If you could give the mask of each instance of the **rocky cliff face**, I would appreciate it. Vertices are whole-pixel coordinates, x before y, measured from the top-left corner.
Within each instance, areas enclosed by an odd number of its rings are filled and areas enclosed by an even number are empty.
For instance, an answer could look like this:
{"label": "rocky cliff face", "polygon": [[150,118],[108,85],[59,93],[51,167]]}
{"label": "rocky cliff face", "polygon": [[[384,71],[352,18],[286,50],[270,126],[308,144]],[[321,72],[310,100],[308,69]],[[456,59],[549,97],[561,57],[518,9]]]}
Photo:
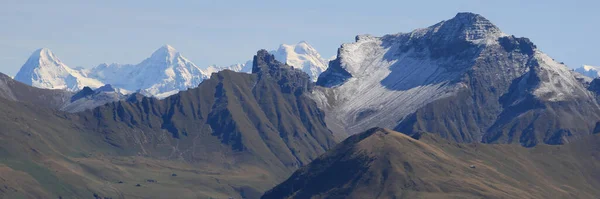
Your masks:
{"label": "rocky cliff face", "polygon": [[392,128],[408,134],[424,131],[433,132],[457,141],[466,142],[520,143],[525,146],[532,146],[539,143],[560,144],[591,133],[596,121],[600,120],[598,105],[593,94],[586,89],[589,79],[581,77],[539,50],[529,39],[510,36],[502,32],[488,20],[479,15],[471,13],[459,13],[454,18],[423,29],[418,29],[412,32],[375,37],[366,35],[358,36],[355,43],[345,44],[340,48],[337,59],[331,62],[329,69],[320,76],[317,84],[326,88],[316,90],[313,96],[330,116],[337,116],[328,121],[339,123],[352,134],[377,126]]}

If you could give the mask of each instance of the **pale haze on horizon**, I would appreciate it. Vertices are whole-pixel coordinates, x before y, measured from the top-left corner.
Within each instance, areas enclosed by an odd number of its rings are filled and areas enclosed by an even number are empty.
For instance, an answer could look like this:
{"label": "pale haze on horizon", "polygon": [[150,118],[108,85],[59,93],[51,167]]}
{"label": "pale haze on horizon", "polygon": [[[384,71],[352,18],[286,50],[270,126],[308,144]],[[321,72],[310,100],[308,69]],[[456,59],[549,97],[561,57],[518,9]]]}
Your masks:
{"label": "pale haze on horizon", "polygon": [[3,0],[0,7],[0,72],[14,76],[34,50],[44,47],[50,49],[64,62],[71,67],[92,67],[102,63],[137,64],[159,47],[169,43],[186,57],[201,67],[213,64],[224,66],[247,61],[260,49],[276,49],[280,43],[292,44],[304,40],[316,48],[323,57],[328,58],[336,54],[337,48],[343,43],[352,42],[357,34],[370,34],[378,36],[423,28],[453,17],[457,12],[471,12],[480,14],[494,23],[505,33],[530,38],[542,51],[574,68],[584,64],[600,65],[597,49],[600,43],[598,20],[600,3],[596,1],[519,1],[515,0],[497,1],[469,0],[451,1],[412,1],[408,2],[394,1],[318,1],[314,0],[294,1],[136,1],[91,1],[57,0],[52,2]]}

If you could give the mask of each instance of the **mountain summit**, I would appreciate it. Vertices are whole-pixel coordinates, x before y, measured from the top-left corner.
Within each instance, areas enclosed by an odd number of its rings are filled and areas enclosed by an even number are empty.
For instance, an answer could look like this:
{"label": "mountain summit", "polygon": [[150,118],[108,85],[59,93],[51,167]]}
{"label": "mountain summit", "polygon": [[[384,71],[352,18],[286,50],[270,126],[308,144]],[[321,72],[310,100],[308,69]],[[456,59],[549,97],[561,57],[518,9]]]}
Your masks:
{"label": "mountain summit", "polygon": [[29,85],[40,88],[53,89],[63,89],[73,91],[81,89],[85,86],[90,86],[96,88],[102,86],[103,84],[96,80],[86,77],[85,74],[78,70],[72,69],[62,62],[56,55],[46,48],[42,48],[33,52],[32,54],[26,62],[21,68],[15,77],[16,80]]}
{"label": "mountain summit", "polygon": [[[533,146],[539,143],[560,144],[593,132],[600,120],[598,105],[594,96],[586,87],[590,80],[582,77],[542,52],[528,39],[507,35],[482,16],[471,13],[459,13],[453,18],[423,29],[418,29],[408,33],[401,33],[381,36],[359,35],[354,43],[343,44],[338,51],[337,59],[332,61],[329,68],[319,76],[317,84],[327,88],[315,90],[314,97],[335,121],[353,134],[377,126],[396,129],[409,135],[423,131],[438,133],[445,137],[464,142],[520,143],[525,146]],[[565,118],[571,118],[569,122],[560,122]]]}
{"label": "mountain summit", "polygon": [[160,60],[161,59],[165,59],[166,57],[166,61],[168,61],[172,62],[175,57],[178,56],[178,51],[174,48],[168,44],[163,46],[158,49],[151,55],[150,59]]}
{"label": "mountain summit", "polygon": [[481,15],[467,12],[459,13],[453,18],[449,20],[441,22],[429,28],[438,29],[433,31],[439,35],[443,34],[447,40],[454,38],[459,38],[465,40],[474,42],[481,41],[492,41],[501,36],[505,35],[502,31],[488,20]]}

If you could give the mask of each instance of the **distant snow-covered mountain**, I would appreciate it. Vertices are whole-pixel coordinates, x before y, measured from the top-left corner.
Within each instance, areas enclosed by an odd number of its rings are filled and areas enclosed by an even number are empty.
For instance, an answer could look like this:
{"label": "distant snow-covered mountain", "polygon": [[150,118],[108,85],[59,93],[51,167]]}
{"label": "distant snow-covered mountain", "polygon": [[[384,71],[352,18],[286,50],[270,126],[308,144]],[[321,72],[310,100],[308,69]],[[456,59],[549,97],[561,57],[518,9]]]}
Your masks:
{"label": "distant snow-covered mountain", "polygon": [[250,60],[245,63],[241,64],[235,64],[228,66],[221,66],[211,65],[204,69],[205,72],[210,75],[210,74],[218,72],[224,70],[229,70],[237,72],[251,73],[252,67],[252,61]]}
{"label": "distant snow-covered mountain", "polygon": [[135,65],[128,64],[124,65],[118,64],[102,64],[88,71],[89,76],[107,84],[110,84],[115,87],[133,91],[139,90],[146,95],[153,96],[164,96],[165,93],[176,93],[181,90],[186,90],[189,88],[194,88],[211,74],[206,72],[201,69],[201,68],[184,57],[175,49],[169,45],[165,45],[154,52],[150,57]]}
{"label": "distant snow-covered mountain", "polygon": [[[229,70],[250,73],[252,69],[252,60],[242,64],[235,64],[228,66],[210,66],[202,68],[190,61],[169,44],[158,49],[148,58],[137,64],[101,64],[90,69],[85,69],[81,67],[71,68],[64,63],[47,48],[36,50],[22,67],[15,77],[16,80],[35,87],[49,89],[62,89],[72,91],[78,91],[87,86],[93,89],[109,84],[123,94],[127,94],[136,91],[147,96],[153,96],[159,98],[164,98],[183,90],[196,87],[205,79],[209,78],[211,74],[223,70]],[[283,44],[276,50],[271,51],[277,60],[298,68],[310,75],[312,81],[316,81],[319,74],[326,69],[328,60],[322,58],[316,50],[306,42],[300,42],[294,45]]]}
{"label": "distant snow-covered mountain", "polygon": [[575,69],[575,71],[580,73],[591,78],[595,78],[600,77],[600,67],[596,66],[584,65],[582,67]]}
{"label": "distant snow-covered mountain", "polygon": [[[335,59],[335,56],[325,60],[318,52],[317,50],[305,41],[302,41],[296,44],[282,44],[275,50],[270,50],[269,53],[274,55],[276,60],[287,64],[296,68],[299,68],[310,76],[312,81],[315,82],[320,74],[327,69],[329,61]],[[251,73],[252,67],[252,59],[243,64],[236,64],[226,67],[210,66],[204,70],[208,73],[211,73],[220,71],[226,69],[239,72]]]}
{"label": "distant snow-covered mountain", "polygon": [[83,71],[70,68],[65,64],[47,48],[42,48],[33,52],[32,54],[13,79],[35,87],[47,89],[62,89],[72,91],[79,90],[86,86],[97,88],[104,85],[101,81],[88,77]]}
{"label": "distant snow-covered mountain", "polygon": [[283,44],[276,50],[271,52],[275,57],[275,59],[279,61],[287,64],[294,67],[299,68],[305,72],[311,77],[312,81],[316,81],[318,77],[321,73],[327,69],[328,63],[329,60],[323,59],[316,49],[315,49],[305,41],[302,41],[294,45]]}
{"label": "distant snow-covered mountain", "polygon": [[62,89],[72,91],[78,91],[87,86],[94,89],[109,84],[113,86],[119,92],[123,94],[129,93],[133,91],[138,91],[148,96],[154,96],[162,98],[178,92],[178,91],[196,87],[205,79],[209,77],[210,72],[206,72],[183,56],[175,49],[169,45],[165,45],[157,50],[148,58],[137,64],[101,64],[91,69],[75,68],[71,68],[65,64],[55,55],[49,49],[43,48],[35,51],[22,67],[15,77],[16,80],[35,87],[49,89]]}

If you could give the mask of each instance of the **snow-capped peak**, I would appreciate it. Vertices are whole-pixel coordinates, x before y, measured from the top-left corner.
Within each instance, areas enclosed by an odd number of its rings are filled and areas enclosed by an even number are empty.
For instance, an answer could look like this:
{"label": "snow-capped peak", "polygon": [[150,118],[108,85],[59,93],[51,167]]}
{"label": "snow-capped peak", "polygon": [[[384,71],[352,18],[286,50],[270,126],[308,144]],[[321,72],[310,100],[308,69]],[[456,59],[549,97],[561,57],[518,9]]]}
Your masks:
{"label": "snow-capped peak", "polygon": [[309,44],[305,41],[300,41],[300,42],[294,45],[286,44],[281,44],[278,49],[277,51],[280,52],[287,54],[293,53],[298,54],[305,55],[309,55],[317,57],[321,57],[319,53]]}
{"label": "snow-capped peak", "polygon": [[33,70],[37,67],[45,67],[56,66],[61,67],[64,65],[58,57],[57,57],[47,48],[42,48],[35,50],[28,59],[21,69],[21,70],[25,70],[29,69]]}
{"label": "snow-capped peak", "polygon": [[33,52],[32,54],[26,62],[21,68],[15,77],[16,80],[35,87],[50,89],[64,89],[73,91],[81,89],[85,86],[89,86],[95,88],[102,86],[103,84],[96,80],[87,77],[82,71],[73,69],[64,64],[56,55],[46,48],[42,48]]}
{"label": "snow-capped peak", "polygon": [[210,74],[203,71],[196,65],[184,57],[176,49],[169,45],[164,45],[152,53],[150,57],[135,65],[102,64],[91,70],[89,75],[115,87],[127,90],[142,90],[144,94],[155,96],[169,96],[164,93],[172,94],[185,89],[196,87],[203,79],[208,78]]}
{"label": "snow-capped peak", "polygon": [[429,36],[434,41],[443,42],[456,41],[456,39],[470,42],[476,44],[492,44],[496,43],[497,39],[504,36],[509,36],[504,33],[496,26],[487,19],[482,16],[481,15],[467,12],[458,13],[454,18],[440,22],[427,28],[415,30],[411,34],[417,37]]}
{"label": "snow-capped peak", "polygon": [[596,66],[587,65],[583,65],[583,67],[586,71],[595,70],[599,70],[600,67]]}
{"label": "snow-capped peak", "polygon": [[310,45],[305,41],[302,41],[295,45],[294,50],[296,53],[301,54],[313,55],[318,56],[320,57],[319,53]]}
{"label": "snow-capped peak", "polygon": [[158,49],[153,53],[152,54],[150,58],[156,60],[160,60],[164,59],[172,62],[174,58],[175,58],[180,55],[179,54],[177,50],[168,44],[163,46]]}
{"label": "snow-capped peak", "polygon": [[595,78],[600,77],[600,68],[599,66],[583,65],[582,67],[575,69],[575,71],[591,78]]}
{"label": "snow-capped peak", "polygon": [[327,69],[328,60],[323,59],[319,53],[309,44],[305,41],[302,41],[294,45],[286,44],[281,44],[277,51],[270,51],[275,57],[275,59],[281,62],[286,63],[291,66],[302,69],[305,72],[311,77],[312,81],[316,81],[320,73]]}
{"label": "snow-capped peak", "polygon": [[30,59],[36,59],[40,61],[51,62],[61,62],[60,59],[58,59],[50,49],[46,48],[41,48],[33,52],[32,57],[31,55]]}
{"label": "snow-capped peak", "polygon": [[[329,61],[335,58],[335,56],[330,59],[323,59],[316,49],[307,42],[305,41],[301,41],[296,44],[280,44],[277,50],[272,50],[268,52],[274,56],[276,60],[302,70],[310,76],[312,81],[316,81],[320,74],[327,69]],[[252,70],[253,64],[253,60],[249,60],[243,64],[236,64],[228,66],[219,66],[211,65],[203,70],[208,74],[227,69],[232,71],[250,73]]]}

